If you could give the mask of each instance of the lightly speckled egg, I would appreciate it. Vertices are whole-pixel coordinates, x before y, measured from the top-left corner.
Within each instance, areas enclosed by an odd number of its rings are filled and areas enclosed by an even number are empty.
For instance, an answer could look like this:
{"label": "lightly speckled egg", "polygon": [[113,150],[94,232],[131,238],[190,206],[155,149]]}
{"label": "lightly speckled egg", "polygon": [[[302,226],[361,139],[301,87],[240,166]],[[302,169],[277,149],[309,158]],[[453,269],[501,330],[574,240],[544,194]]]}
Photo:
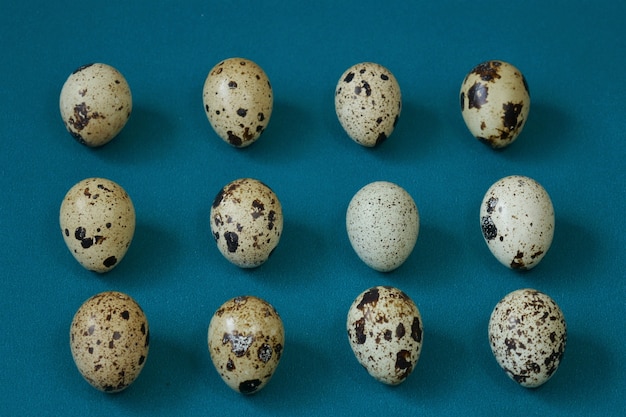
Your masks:
{"label": "lightly speckled egg", "polygon": [[267,260],[278,244],[283,230],[283,216],[281,204],[276,194],[266,185],[258,180],[250,178],[242,178],[229,183],[220,190],[214,200],[210,211],[211,231],[219,250],[225,258],[235,265],[244,268],[251,268],[259,266]]}
{"label": "lightly speckled egg", "polygon": [[521,132],[526,122],[530,108],[530,96],[527,81],[521,72],[511,64],[501,61],[494,60],[481,63],[472,69],[465,78],[462,84],[460,94],[460,105],[463,118],[469,130],[476,138],[494,148],[503,148],[513,143]]}
{"label": "lightly speckled egg", "polygon": [[555,217],[552,202],[546,190],[534,179],[518,175],[513,175],[501,179],[492,185],[485,194],[480,209],[480,220],[483,237],[493,255],[504,265],[512,269],[521,270],[528,270],[534,267],[543,259],[550,247],[553,239],[555,224]]}
{"label": "lightly speckled egg", "polygon": [[134,234],[136,221],[134,207],[129,196],[121,186],[110,180],[102,178],[88,178],[79,182],[68,191],[63,200],[60,209],[60,226],[63,238],[68,248],[76,260],[84,267],[89,270],[101,273],[111,270],[123,259],[131,243]]}
{"label": "lightly speckled egg", "polygon": [[376,271],[386,272],[394,270],[404,263],[411,253],[417,241],[419,230],[419,214],[416,204],[408,192],[401,187],[393,183],[385,181],[377,181],[369,184],[360,189],[353,197],[349,204],[346,215],[346,225],[348,237],[353,248],[361,260]]}
{"label": "lightly speckled egg", "polygon": [[132,98],[129,86],[123,75],[116,69],[106,64],[95,63],[80,67],[71,74],[63,85],[60,96],[60,110],[62,118],[69,133],[79,142],[90,147],[97,147],[106,144],[116,136],[126,124],[132,111]]}
{"label": "lightly speckled egg", "polygon": [[211,320],[208,329],[208,347],[212,361],[219,375],[228,386],[234,390],[244,394],[252,394],[263,388],[269,382],[279,364],[285,341],[283,322],[274,307],[264,300],[253,296],[240,296],[227,301],[216,311]]}
{"label": "lightly speckled egg", "polygon": [[72,357],[81,375],[94,387],[104,392],[111,393],[122,391],[135,381],[145,364],[149,349],[149,330],[147,318],[138,303],[128,295],[114,291],[108,291],[93,296],[84,302],[75,314],[70,327],[70,344]]}
{"label": "lightly speckled egg", "polygon": [[336,86],[335,93],[335,110],[340,123],[350,138],[359,144],[368,147],[373,147],[385,141],[392,133],[399,119],[402,107],[401,90],[395,77],[388,69],[376,63],[364,62],[355,65],[349,68],[343,73]]}
{"label": "lightly speckled egg", "polygon": [[213,129],[223,140],[235,147],[240,148],[249,146],[259,138],[268,125],[273,110],[273,91],[268,77],[261,67],[254,62],[244,58],[230,58],[219,63],[211,69],[205,81],[203,89],[203,101],[206,114]]}
{"label": "lightly speckled egg", "polygon": [[374,379],[389,385],[397,385],[404,381],[413,371],[418,361],[421,352],[423,336],[423,326],[420,313],[414,302],[403,292],[399,289],[387,286],[375,286],[361,293],[354,301],[349,310],[347,318],[347,332],[350,345],[358,361]]}
{"label": "lightly speckled egg", "polygon": [[537,387],[548,381],[556,371],[564,354],[567,336],[566,324],[563,313],[554,300],[547,295],[534,289],[520,289],[507,294],[495,307],[489,321],[488,332],[491,348],[496,360],[509,377],[524,387],[532,388]]}

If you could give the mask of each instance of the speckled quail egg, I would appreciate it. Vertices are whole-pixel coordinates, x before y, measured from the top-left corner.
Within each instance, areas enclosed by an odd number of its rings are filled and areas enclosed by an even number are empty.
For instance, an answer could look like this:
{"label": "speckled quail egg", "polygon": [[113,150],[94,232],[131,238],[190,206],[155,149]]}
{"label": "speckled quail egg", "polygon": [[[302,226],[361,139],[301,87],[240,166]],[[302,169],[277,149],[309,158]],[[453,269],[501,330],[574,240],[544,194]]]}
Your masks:
{"label": "speckled quail egg", "polygon": [[553,299],[543,293],[533,289],[520,289],[505,296],[495,307],[491,315],[488,327],[489,339],[492,351],[498,363],[511,379],[523,386],[531,388],[540,386],[551,378],[559,366],[564,353],[567,335],[566,323],[562,311]]}
{"label": "speckled quail egg", "polygon": [[145,314],[137,302],[126,294],[109,290],[93,296],[84,302],[75,314],[70,327],[70,340],[71,354],[80,373],[93,387],[108,393],[118,392],[123,390],[136,380],[145,364],[149,349],[149,327]]}
{"label": "speckled quail egg", "polygon": [[253,296],[240,296],[227,301],[216,311],[211,320],[208,329],[208,347],[213,364],[221,377],[228,386],[234,390],[244,394],[252,394],[263,388],[269,382],[279,364],[285,341],[283,322],[274,307],[264,300]]}
{"label": "speckled quail egg", "polygon": [[349,204],[346,215],[346,228],[351,245],[361,260],[373,269],[383,272],[392,271],[404,263],[411,253],[417,241],[419,229],[419,214],[416,204],[408,192],[401,187],[393,183],[385,181],[377,181],[369,184],[360,189],[353,197]]}
{"label": "speckled quail egg", "polygon": [[460,94],[460,105],[463,118],[469,130],[476,138],[494,148],[503,148],[513,143],[521,132],[527,120],[530,107],[530,96],[527,82],[524,76],[517,68],[510,64],[502,61],[493,60],[479,64],[468,73],[462,84]]}
{"label": "speckled quail egg", "polygon": [[335,110],[340,123],[350,138],[359,144],[368,147],[373,147],[385,141],[392,133],[398,121],[402,107],[401,90],[395,77],[388,69],[376,63],[364,62],[350,67],[343,73],[336,86],[335,93]]}
{"label": "speckled quail egg", "polygon": [[413,371],[418,361],[422,347],[423,331],[423,325],[420,313],[414,302],[403,292],[396,288],[385,286],[375,286],[361,293],[354,301],[349,310],[347,318],[347,332],[350,345],[358,361],[374,379],[389,385],[397,385],[404,381]]}
{"label": "speckled quail egg", "polygon": [[235,265],[244,268],[250,268],[259,266],[267,261],[279,242],[283,228],[283,217],[281,204],[277,196],[267,185],[255,179],[247,178],[242,178],[229,183],[220,190],[215,198],[210,211],[211,231],[219,250],[225,258]]}
{"label": "speckled quail egg", "polygon": [[76,260],[86,269],[100,273],[109,271],[119,264],[125,255],[131,243],[135,229],[135,211],[130,197],[122,187],[113,181],[102,178],[88,178],[79,182],[68,191],[63,200],[60,209],[60,226],[63,238],[68,248]]}
{"label": "speckled quail egg", "polygon": [[259,138],[268,125],[273,110],[273,91],[268,77],[261,67],[254,62],[244,58],[230,58],[219,63],[211,69],[205,81],[203,91],[203,101],[206,114],[213,129],[223,140],[235,147],[240,148],[249,146]]}
{"label": "speckled quail egg", "polygon": [[106,144],[116,136],[126,124],[132,111],[132,98],[129,86],[123,75],[116,69],[106,64],[95,63],[80,67],[71,74],[63,85],[60,96],[60,109],[62,118],[69,133],[79,142],[90,147],[96,147]]}
{"label": "speckled quail egg", "polygon": [[512,269],[525,270],[533,268],[543,259],[551,245],[553,239],[555,223],[554,209],[550,197],[544,188],[535,180],[524,176],[514,175],[500,179],[489,188],[483,199],[480,209],[480,220],[483,236],[488,247],[494,256],[504,265]]}

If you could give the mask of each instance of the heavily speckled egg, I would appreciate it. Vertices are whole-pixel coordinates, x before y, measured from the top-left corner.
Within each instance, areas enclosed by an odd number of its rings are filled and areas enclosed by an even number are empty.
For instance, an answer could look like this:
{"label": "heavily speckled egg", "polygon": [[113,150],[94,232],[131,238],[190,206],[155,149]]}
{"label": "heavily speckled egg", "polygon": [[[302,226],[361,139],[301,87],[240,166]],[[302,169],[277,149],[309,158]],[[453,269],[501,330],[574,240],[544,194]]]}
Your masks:
{"label": "heavily speckled egg", "polygon": [[149,331],[148,322],[143,311],[136,301],[124,293],[108,291],[96,295],[85,301],[75,314],[70,327],[70,344],[72,356],[80,373],[93,387],[108,393],[118,392],[128,387],[139,375],[145,363],[149,349]]}
{"label": "heavily speckled egg", "polygon": [[283,217],[281,204],[275,193],[265,184],[255,179],[247,178],[242,178],[229,183],[220,190],[215,198],[210,211],[211,229],[218,248],[224,257],[237,266],[245,268],[257,267],[266,261],[278,244],[283,228]]}
{"label": "heavily speckled egg", "polygon": [[396,288],[385,286],[376,286],[365,291],[356,298],[350,307],[347,318],[347,331],[350,345],[359,363],[367,370],[370,375],[379,381],[391,385],[397,385],[404,381],[414,369],[418,361],[422,347],[423,331],[422,321],[419,310],[413,301],[403,292]]}
{"label": "heavily speckled egg", "polygon": [[279,363],[285,342],[283,322],[274,307],[264,300],[253,296],[241,296],[232,299],[223,304],[215,313],[210,322],[208,330],[208,347],[213,364],[221,377],[230,388],[241,393],[250,394],[257,392],[267,384],[273,375]]}
{"label": "heavily speckled egg", "polygon": [[512,269],[527,270],[536,266],[544,257],[551,245],[553,239],[555,223],[554,209],[550,197],[544,188],[537,181],[524,176],[514,175],[500,179],[489,188],[483,199],[480,210],[480,221],[484,239],[493,255],[504,265]]}
{"label": "heavily speckled egg", "polygon": [[89,178],[81,181],[72,187],[65,196],[60,207],[60,227],[64,241],[75,259],[86,269],[102,273],[113,269],[124,257],[131,243],[135,229],[135,211],[130,197],[121,186],[110,180],[102,178]]}
{"label": "heavily speckled egg", "polygon": [[549,380],[558,368],[565,350],[567,334],[564,316],[556,302],[547,295],[534,289],[520,289],[505,296],[496,306],[491,315],[488,328],[489,339],[492,351],[498,363],[502,367],[509,377],[523,386],[531,388],[539,386]]}
{"label": "heavily speckled egg", "polygon": [[419,229],[419,215],[417,207],[414,201],[407,191],[394,183],[383,181],[378,181],[366,185],[355,194],[349,204],[346,215],[346,228],[351,245],[361,260],[373,269],[383,272],[391,271],[402,265],[411,253],[417,241]]}
{"label": "heavily speckled egg", "polygon": [[476,138],[494,148],[502,148],[511,144],[521,132],[527,120],[530,107],[530,96],[527,82],[522,73],[514,66],[505,62],[494,60],[480,63],[468,73],[462,84],[460,94],[460,105],[463,118],[469,130]]}
{"label": "heavily speckled egg", "polygon": [[219,63],[211,69],[205,81],[203,91],[203,99],[205,111],[212,128],[223,140],[235,147],[242,148],[250,145],[256,141],[267,127],[272,113],[273,105],[273,94],[271,85],[267,75],[260,66],[250,60],[241,58],[230,58]]}
{"label": "heavily speckled egg", "polygon": [[71,74],[63,85],[60,96],[60,109],[62,118],[68,131],[79,142],[92,148],[106,144],[116,136],[126,124],[132,111],[132,98],[129,86],[123,75],[116,69],[101,62],[80,67]]}
{"label": "heavily speckled egg", "polygon": [[337,116],[341,125],[351,139],[361,145],[368,147],[373,147],[385,141],[392,133],[400,116],[402,104],[400,87],[394,75],[386,68],[376,63],[364,62],[348,68],[342,75],[337,84],[335,91],[335,107]]}

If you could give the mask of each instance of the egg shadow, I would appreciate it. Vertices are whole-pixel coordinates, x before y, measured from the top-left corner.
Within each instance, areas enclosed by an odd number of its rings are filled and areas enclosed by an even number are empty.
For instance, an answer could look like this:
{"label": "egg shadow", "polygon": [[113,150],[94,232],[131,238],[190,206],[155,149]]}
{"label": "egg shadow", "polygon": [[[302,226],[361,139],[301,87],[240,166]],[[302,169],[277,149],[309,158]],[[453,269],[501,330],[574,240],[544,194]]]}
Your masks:
{"label": "egg shadow", "polygon": [[122,273],[126,276],[124,280],[125,284],[130,284],[138,286],[147,285],[154,285],[155,278],[171,276],[171,272],[177,269],[180,262],[181,249],[179,238],[177,234],[154,223],[138,222],[132,242],[126,255],[119,265],[112,271]]}
{"label": "egg shadow", "polygon": [[574,129],[574,123],[572,117],[563,111],[562,107],[556,106],[549,102],[531,102],[531,107],[527,121],[522,131],[516,140],[510,146],[494,151],[501,154],[503,158],[513,161],[522,161],[543,159],[548,161],[561,156],[565,147],[576,142],[571,140]]}
{"label": "egg shadow", "polygon": [[212,371],[208,353],[195,349],[193,344],[185,343],[171,335],[165,337],[151,328],[149,354],[143,369],[136,381],[126,390],[121,393],[115,399],[126,410],[139,413],[148,410],[170,410],[172,415],[177,413],[195,392],[206,387],[200,383]]}
{"label": "egg shadow", "polygon": [[376,147],[377,153],[381,157],[396,162],[412,162],[425,159],[429,153],[433,152],[437,146],[437,135],[440,128],[439,114],[430,107],[410,101],[405,101],[397,125],[392,133],[387,140]]}
{"label": "egg shadow", "polygon": [[310,111],[288,101],[275,101],[270,121],[261,136],[252,144],[244,148],[235,149],[246,157],[254,160],[265,165],[274,165],[278,163],[296,160],[309,153],[308,149],[313,146],[311,132],[315,130],[312,124],[314,120],[310,115]]}
{"label": "egg shadow", "polygon": [[119,134],[108,143],[93,150],[100,158],[126,165],[149,163],[153,163],[167,157],[168,151],[173,144],[171,140],[174,136],[175,126],[169,116],[158,109],[138,102],[133,108],[132,113],[126,125]]}
{"label": "egg shadow", "polygon": [[455,338],[436,329],[428,328],[424,335],[422,351],[418,362],[412,374],[398,387],[399,395],[403,396],[406,401],[412,402],[420,398],[443,398],[447,396],[459,386],[465,383],[467,377],[466,366],[468,353],[464,345]]}

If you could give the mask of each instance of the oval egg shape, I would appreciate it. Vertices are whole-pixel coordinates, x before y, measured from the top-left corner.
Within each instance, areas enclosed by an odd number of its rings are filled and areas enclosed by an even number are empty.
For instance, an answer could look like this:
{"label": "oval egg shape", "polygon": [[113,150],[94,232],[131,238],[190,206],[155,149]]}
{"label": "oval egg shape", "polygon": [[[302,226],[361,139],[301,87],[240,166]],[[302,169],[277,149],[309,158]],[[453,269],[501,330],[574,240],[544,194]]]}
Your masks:
{"label": "oval egg shape", "polygon": [[252,394],[257,392],[267,384],[273,375],[280,361],[285,341],[283,322],[274,307],[264,300],[253,296],[240,296],[232,299],[223,304],[212,316],[208,329],[208,347],[213,364],[223,381],[232,389],[243,394]]}
{"label": "oval egg shape", "polygon": [[409,193],[401,187],[393,183],[385,181],[376,181],[363,187],[354,195],[349,204],[346,215],[346,228],[351,245],[361,260],[373,269],[383,272],[391,271],[403,264],[412,252],[417,240],[419,231],[419,213],[416,205]]}
{"label": "oval egg shape", "polygon": [[538,182],[531,178],[518,175],[514,175],[500,179],[489,188],[482,201],[480,209],[480,222],[483,236],[490,251],[502,264],[512,269],[521,270],[528,270],[533,268],[544,258],[550,247],[553,239],[555,223],[554,209],[550,197],[546,191]]}
{"label": "oval egg shape", "polygon": [[70,134],[80,143],[90,147],[102,146],[112,140],[123,128],[129,119],[132,109],[132,97],[129,85],[123,75],[116,69],[110,65],[99,63],[94,63],[77,68],[66,80],[61,90],[59,103],[62,120]]}
{"label": "oval egg shape", "polygon": [[255,179],[247,178],[242,178],[229,183],[220,190],[215,198],[210,211],[211,231],[218,248],[224,257],[232,263],[243,268],[253,268],[265,263],[279,243],[283,228],[283,218],[282,207],[277,196],[267,185]]}
{"label": "oval egg shape", "polygon": [[403,292],[397,288],[386,286],[375,286],[359,294],[350,307],[347,318],[347,332],[350,345],[358,361],[372,377],[381,382],[390,385],[397,385],[403,382],[413,371],[418,361],[421,352],[423,336],[423,326],[420,313],[414,302]]}
{"label": "oval egg shape", "polygon": [[567,328],[563,313],[555,301],[547,295],[534,289],[521,289],[510,293],[497,303],[490,317],[488,328],[488,332],[491,349],[497,362],[510,378],[525,387],[530,388],[538,387],[548,381],[554,374],[559,366],[565,350],[567,335]]}
{"label": "oval egg shape", "polygon": [[89,178],[81,181],[72,187],[65,196],[60,207],[60,226],[63,238],[68,248],[76,260],[84,267],[89,270],[101,273],[109,271],[118,265],[125,255],[131,243],[134,234],[136,221],[134,207],[129,196],[121,186],[110,180],[102,178]]}
{"label": "oval egg shape", "polygon": [[263,69],[254,62],[244,58],[230,58],[219,63],[211,69],[205,81],[203,89],[203,101],[206,114],[213,129],[224,141],[237,148],[247,147],[256,141],[266,129],[272,113],[273,105],[273,92],[269,79]]}
{"label": "oval egg shape", "polygon": [[75,314],[70,327],[70,344],[72,356],[79,371],[86,381],[98,390],[110,393],[122,391],[135,381],[145,364],[149,349],[149,330],[147,318],[138,303],[126,294],[114,291],[109,291],[97,294],[85,301]]}
{"label": "oval egg shape", "polygon": [[476,138],[494,148],[504,148],[514,142],[521,132],[527,120],[530,108],[530,95],[527,82],[523,75],[517,68],[510,64],[502,61],[493,60],[481,63],[472,69],[466,76],[462,84],[460,92],[460,103],[462,116],[467,127]]}
{"label": "oval egg shape", "polygon": [[402,107],[402,101],[400,87],[394,75],[386,68],[379,64],[370,62],[363,62],[350,67],[342,74],[335,88],[335,106],[336,114],[341,125],[350,138],[359,144],[368,147],[373,147],[387,140],[392,133],[399,119]]}

